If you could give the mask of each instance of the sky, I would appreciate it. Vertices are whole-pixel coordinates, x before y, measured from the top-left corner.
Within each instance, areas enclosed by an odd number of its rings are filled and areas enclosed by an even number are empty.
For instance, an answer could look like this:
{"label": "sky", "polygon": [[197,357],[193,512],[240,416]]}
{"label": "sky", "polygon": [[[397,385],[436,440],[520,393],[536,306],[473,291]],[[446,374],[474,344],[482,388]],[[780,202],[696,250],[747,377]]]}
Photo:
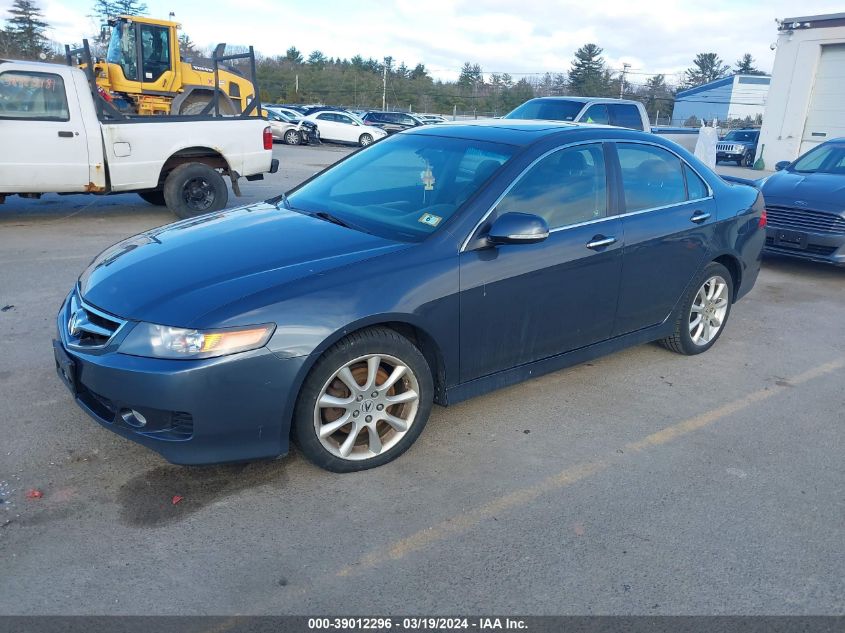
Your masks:
{"label": "sky", "polygon": [[[656,73],[664,73],[671,84],[699,52],[716,52],[730,65],[747,52],[752,54],[761,70],[770,71],[776,54],[770,48],[777,38],[775,19],[845,11],[845,1],[824,0],[665,0],[661,2],[636,0],[398,0],[377,2],[368,0],[237,0],[230,2],[191,0],[147,0],[149,16],[167,19],[171,10],[192,40],[202,48],[221,42],[254,46],[259,53],[270,56],[282,54],[293,45],[306,55],[316,49],[331,57],[349,58],[357,54],[380,59],[388,55],[410,67],[422,62],[436,79],[455,80],[464,62],[478,63],[485,73],[508,72],[516,79],[531,73],[568,71],[576,48],[591,41],[602,47],[609,67],[617,70],[630,63],[629,78],[635,84]],[[92,0],[36,0],[52,28],[47,35],[59,43],[79,43],[83,37],[99,31],[98,23],[90,17]],[[13,0],[0,0],[0,19],[4,18]]]}

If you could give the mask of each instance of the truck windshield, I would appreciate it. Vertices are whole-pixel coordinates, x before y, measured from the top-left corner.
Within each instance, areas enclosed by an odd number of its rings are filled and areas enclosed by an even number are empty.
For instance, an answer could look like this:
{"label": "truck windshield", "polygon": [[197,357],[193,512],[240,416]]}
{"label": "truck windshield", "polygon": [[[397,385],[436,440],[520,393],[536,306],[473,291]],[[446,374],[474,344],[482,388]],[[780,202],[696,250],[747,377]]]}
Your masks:
{"label": "truck windshield", "polygon": [[123,22],[118,22],[113,26],[106,59],[108,63],[117,64],[121,66],[124,76],[128,80],[138,80],[136,46],[134,25]]}
{"label": "truck windshield", "polygon": [[440,227],[512,156],[515,147],[471,139],[418,135],[397,134],[353,155],[305,184],[286,197],[280,197],[279,209],[283,205],[290,209],[393,240],[412,242],[421,241]]}
{"label": "truck windshield", "polygon": [[584,106],[583,102],[575,100],[557,99],[533,99],[524,103],[502,118],[509,119],[531,119],[565,121],[573,121]]}

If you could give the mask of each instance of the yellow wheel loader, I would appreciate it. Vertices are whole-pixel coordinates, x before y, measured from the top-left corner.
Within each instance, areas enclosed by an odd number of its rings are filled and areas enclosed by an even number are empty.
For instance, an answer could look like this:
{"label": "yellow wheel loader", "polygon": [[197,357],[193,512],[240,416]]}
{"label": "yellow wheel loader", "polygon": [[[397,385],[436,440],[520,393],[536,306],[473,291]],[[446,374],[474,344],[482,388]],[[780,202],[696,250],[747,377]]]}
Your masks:
{"label": "yellow wheel loader", "polygon": [[[93,67],[93,73],[100,95],[120,112],[132,115],[197,115],[213,113],[220,115],[258,114],[260,110],[255,102],[255,62],[252,46],[247,54],[224,56],[225,44],[218,45],[211,59],[194,57],[182,59],[178,37],[179,24],[175,22],[123,15],[109,20],[110,34],[106,58],[92,61],[87,47],[73,51],[66,47],[68,64],[73,64],[73,55],[84,51],[86,57],[77,60],[80,67]],[[235,59],[249,59],[252,78],[248,78],[234,68],[222,63]]]}

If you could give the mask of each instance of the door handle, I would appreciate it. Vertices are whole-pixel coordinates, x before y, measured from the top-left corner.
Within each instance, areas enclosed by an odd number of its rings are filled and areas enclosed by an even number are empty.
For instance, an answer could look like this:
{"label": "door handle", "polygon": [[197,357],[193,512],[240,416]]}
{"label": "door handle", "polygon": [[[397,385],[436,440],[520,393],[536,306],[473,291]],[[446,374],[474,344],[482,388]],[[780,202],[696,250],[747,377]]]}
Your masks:
{"label": "door handle", "polygon": [[586,244],[586,247],[590,249],[596,250],[613,244],[617,241],[615,237],[606,237],[602,235],[595,235],[591,241]]}
{"label": "door handle", "polygon": [[690,219],[693,223],[699,224],[705,221],[711,217],[711,213],[705,213],[700,211],[696,211]]}
{"label": "door handle", "polygon": [[71,131],[59,131],[57,136],[64,138],[72,138],[75,134]]}

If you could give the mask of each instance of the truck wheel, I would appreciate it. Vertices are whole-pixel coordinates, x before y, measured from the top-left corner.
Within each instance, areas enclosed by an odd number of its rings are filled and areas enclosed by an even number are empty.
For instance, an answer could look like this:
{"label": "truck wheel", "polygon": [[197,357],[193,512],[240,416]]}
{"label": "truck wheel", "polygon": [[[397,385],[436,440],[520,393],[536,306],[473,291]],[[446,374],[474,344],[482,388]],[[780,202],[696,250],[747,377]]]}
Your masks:
{"label": "truck wheel", "polygon": [[139,197],[148,203],[155,206],[166,206],[166,202],[165,200],[163,191],[159,190],[151,191],[138,192]]}
{"label": "truck wheel", "polygon": [[186,218],[223,209],[226,205],[228,200],[228,189],[222,176],[212,168],[202,163],[188,163],[176,167],[167,177],[163,191],[163,196],[168,208],[181,218]]}

